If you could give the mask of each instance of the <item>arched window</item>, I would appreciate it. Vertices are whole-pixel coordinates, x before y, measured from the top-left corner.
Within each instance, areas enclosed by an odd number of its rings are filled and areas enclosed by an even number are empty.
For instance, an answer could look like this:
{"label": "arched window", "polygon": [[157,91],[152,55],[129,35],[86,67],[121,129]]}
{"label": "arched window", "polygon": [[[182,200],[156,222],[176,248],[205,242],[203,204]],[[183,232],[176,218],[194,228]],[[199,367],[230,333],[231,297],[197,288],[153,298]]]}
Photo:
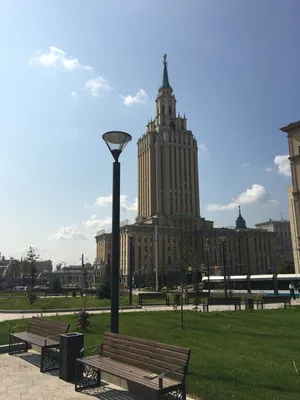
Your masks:
{"label": "arched window", "polygon": [[175,130],[175,125],[174,121],[171,121],[170,124],[170,128],[173,130]]}

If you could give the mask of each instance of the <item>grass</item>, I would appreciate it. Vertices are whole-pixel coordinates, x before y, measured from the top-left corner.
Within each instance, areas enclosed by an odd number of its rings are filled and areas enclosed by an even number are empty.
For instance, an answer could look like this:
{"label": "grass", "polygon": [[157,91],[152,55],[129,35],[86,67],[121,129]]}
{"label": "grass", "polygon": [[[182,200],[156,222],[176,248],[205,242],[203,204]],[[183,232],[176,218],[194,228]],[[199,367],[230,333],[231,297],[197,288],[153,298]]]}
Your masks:
{"label": "grass", "polygon": [[[300,370],[299,354],[300,340],[298,333],[300,309],[296,307],[289,310],[266,310],[251,312],[231,312],[201,313],[196,316],[194,312],[186,311],[184,315],[185,327],[184,331],[178,330],[180,315],[179,311],[158,312],[120,313],[120,333],[190,348],[192,349],[188,379],[188,393],[202,400],[288,400],[299,397],[300,379],[294,369],[293,360],[295,360]],[[91,315],[91,329],[85,336],[85,346],[101,343],[102,334],[109,329],[110,315],[105,313],[100,315]],[[13,325],[23,324],[26,320],[0,322],[0,343],[7,343],[9,330]],[[76,331],[76,315],[57,317],[61,320],[71,322],[70,331]]]}
{"label": "grass", "polygon": [[[78,297],[72,298],[74,297],[39,297],[35,303],[31,305],[28,299],[20,298],[16,298],[0,299],[0,310],[24,310],[53,309],[84,308],[84,298]],[[86,301],[87,307],[110,307],[110,299],[104,299],[100,300],[95,296],[87,296]],[[125,296],[120,296],[120,305],[129,305],[128,295],[123,295]],[[133,296],[133,304],[137,304],[137,296]]]}
{"label": "grass", "polygon": [[[82,297],[78,296],[74,298],[69,295],[68,297],[48,297],[40,296],[35,303],[31,305],[26,297],[25,299],[21,297],[4,298],[0,298],[0,310],[36,310],[40,309],[45,310],[76,308],[80,308],[84,307],[84,300]],[[95,296],[87,296],[87,307],[110,307],[110,299],[104,299],[100,300]],[[125,294],[120,296],[120,305],[123,306],[129,305],[129,294]],[[152,299],[143,300],[143,306],[148,304],[156,301]],[[133,295],[133,304],[134,306],[138,304],[138,296]],[[160,299],[156,302],[164,305],[165,303]],[[171,305],[173,302],[173,296],[170,296]]]}

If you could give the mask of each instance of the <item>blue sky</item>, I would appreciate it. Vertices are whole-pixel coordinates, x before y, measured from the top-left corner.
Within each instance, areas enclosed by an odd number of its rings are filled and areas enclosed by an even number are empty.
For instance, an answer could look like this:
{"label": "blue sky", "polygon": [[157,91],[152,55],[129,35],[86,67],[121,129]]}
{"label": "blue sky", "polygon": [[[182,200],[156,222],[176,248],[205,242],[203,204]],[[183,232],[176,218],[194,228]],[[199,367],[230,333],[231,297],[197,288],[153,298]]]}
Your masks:
{"label": "blue sky", "polygon": [[0,123],[1,154],[0,161],[1,194],[0,199],[0,251],[7,256],[19,257],[28,245],[35,245],[43,259],[51,257],[55,261],[77,262],[82,251],[92,263],[95,257],[94,233],[103,226],[109,225],[111,214],[111,197],[112,159],[101,137],[105,131],[117,129],[132,133],[133,139],[122,156],[122,218],[134,221],[137,192],[137,140],[144,132],[148,119],[155,114],[154,102],[161,79],[163,54],[168,53],[169,78],[177,99],[177,110],[186,113],[189,127],[198,140],[201,211],[202,216],[215,221],[216,226],[233,225],[237,214],[237,205],[241,203],[243,214],[249,227],[268,218],[288,217],[286,188],[290,183],[289,168],[285,157],[288,153],[287,138],[278,128],[300,119],[299,108],[300,79],[299,26],[300,4],[298,0],[253,0],[248,2],[237,0],[191,0],[187,2],[175,0],[80,1],[76,0],[29,1],[3,0],[0,5],[1,68]]}

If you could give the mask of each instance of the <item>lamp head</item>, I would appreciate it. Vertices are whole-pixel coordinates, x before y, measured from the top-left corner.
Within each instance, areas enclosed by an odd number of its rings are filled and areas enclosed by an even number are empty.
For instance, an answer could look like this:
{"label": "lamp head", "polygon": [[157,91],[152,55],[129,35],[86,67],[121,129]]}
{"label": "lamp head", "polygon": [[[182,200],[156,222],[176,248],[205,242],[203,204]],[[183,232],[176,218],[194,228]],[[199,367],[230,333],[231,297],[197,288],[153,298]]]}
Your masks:
{"label": "lamp head", "polygon": [[102,137],[109,149],[115,160],[117,162],[120,155],[125,148],[127,144],[131,141],[132,137],[131,135],[125,132],[119,131],[110,131],[103,134]]}

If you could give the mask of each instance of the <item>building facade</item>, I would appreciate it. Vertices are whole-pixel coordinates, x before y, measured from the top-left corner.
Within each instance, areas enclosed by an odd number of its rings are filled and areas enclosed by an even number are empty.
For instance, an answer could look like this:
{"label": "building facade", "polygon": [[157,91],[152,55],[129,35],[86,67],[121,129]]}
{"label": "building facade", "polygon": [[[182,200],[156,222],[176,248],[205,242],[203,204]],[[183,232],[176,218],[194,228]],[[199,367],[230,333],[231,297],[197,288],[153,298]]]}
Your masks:
{"label": "building facade", "polygon": [[284,259],[289,261],[293,261],[293,250],[292,245],[291,230],[290,221],[286,220],[275,220],[269,219],[269,221],[264,222],[256,224],[256,228],[265,229],[270,232],[275,232],[277,235],[277,254],[279,259]]}
{"label": "building facade", "polygon": [[[157,267],[162,283],[177,280],[181,270],[190,267],[204,270],[207,263],[207,254],[210,267],[220,266],[224,264],[220,250],[220,236],[225,236],[226,243],[227,264],[230,263],[232,273],[249,270],[249,262],[256,271],[265,272],[269,264],[275,270],[274,244],[275,234],[264,230],[246,229],[246,224],[239,210],[236,229],[214,228],[212,221],[205,220],[200,213],[198,158],[197,141],[189,127],[185,113],[182,117],[176,110],[176,99],[169,81],[166,57],[164,55],[162,81],[156,100],[156,117],[147,124],[146,131],[138,141],[138,211],[135,224],[122,226],[120,230],[120,273],[122,281],[127,282],[130,264],[132,264],[135,276],[145,275],[147,283],[153,282],[153,275]],[[97,250],[95,263],[101,267],[109,264],[111,249],[111,234],[103,232],[96,235],[96,246]],[[130,242],[134,251],[130,252]]]}
{"label": "building facade", "polygon": [[300,200],[300,121],[298,121],[281,128],[280,131],[287,133],[289,152],[289,158],[291,169],[292,184],[290,188],[288,188],[288,199],[289,213],[291,224],[292,242],[294,259],[295,273],[300,273]]}
{"label": "building facade", "polygon": [[297,228],[294,204],[292,190],[292,186],[287,187],[288,206],[290,223],[291,232],[291,236],[293,255],[293,259],[294,263],[295,273],[300,273],[300,253],[298,249]]}

